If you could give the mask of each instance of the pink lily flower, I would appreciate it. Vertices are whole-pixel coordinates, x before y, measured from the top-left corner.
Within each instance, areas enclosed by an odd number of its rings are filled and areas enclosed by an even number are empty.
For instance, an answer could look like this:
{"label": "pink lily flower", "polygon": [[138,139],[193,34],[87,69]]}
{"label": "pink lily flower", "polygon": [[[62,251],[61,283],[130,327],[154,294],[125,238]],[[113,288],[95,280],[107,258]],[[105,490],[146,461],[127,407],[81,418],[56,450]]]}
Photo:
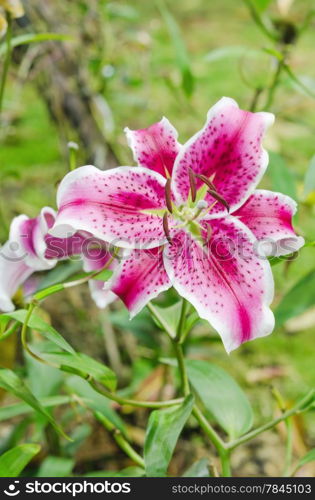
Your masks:
{"label": "pink lily flower", "polygon": [[[51,232],[59,238],[80,231],[88,231],[98,238],[119,247],[130,249],[139,248],[137,263],[133,252],[130,261],[123,261],[112,285],[112,291],[123,299],[132,314],[138,312],[152,297],[171,286],[195,307],[200,317],[206,319],[219,332],[228,353],[244,342],[270,334],[274,327],[274,317],[270,307],[274,292],[273,276],[266,255],[281,255],[298,250],[304,243],[303,238],[296,236],[292,224],[292,217],[296,209],[296,203],[284,194],[255,190],[267,167],[268,155],[261,145],[264,132],[273,123],[274,117],[268,113],[252,113],[240,110],[233,99],[223,98],[209,110],[205,126],[182,147],[177,141],[177,132],[166,118],[146,129],[133,131],[126,129],[129,144],[139,167],[120,167],[107,171],[101,171],[92,166],[82,167],[68,174],[60,184],[57,197],[58,211],[56,222]],[[155,249],[149,262],[149,249]]]}
{"label": "pink lily flower", "polygon": [[38,217],[31,219],[25,215],[21,215],[14,218],[11,224],[10,230],[9,239],[0,249],[0,310],[6,312],[11,312],[15,309],[12,299],[18,289],[34,272],[46,270],[55,266],[57,259],[47,259],[45,254],[46,250],[45,236],[55,220],[55,212],[51,209],[45,206]]}
{"label": "pink lily flower", "polygon": [[[12,299],[20,286],[24,285],[26,296],[34,293],[38,284],[38,280],[34,280],[33,273],[51,269],[60,261],[79,254],[83,260],[83,269],[87,272],[102,270],[112,256],[104,243],[97,240],[87,233],[78,233],[69,238],[59,239],[48,234],[49,229],[53,226],[56,215],[55,211],[48,207],[44,207],[37,218],[29,218],[25,215],[21,215],[12,220],[9,239],[0,249],[0,311],[9,312],[14,310]],[[102,308],[112,302],[116,297],[110,290],[104,290],[104,281],[89,280],[89,285],[92,297],[98,307]],[[117,265],[117,261],[110,263],[109,269],[114,269]]]}

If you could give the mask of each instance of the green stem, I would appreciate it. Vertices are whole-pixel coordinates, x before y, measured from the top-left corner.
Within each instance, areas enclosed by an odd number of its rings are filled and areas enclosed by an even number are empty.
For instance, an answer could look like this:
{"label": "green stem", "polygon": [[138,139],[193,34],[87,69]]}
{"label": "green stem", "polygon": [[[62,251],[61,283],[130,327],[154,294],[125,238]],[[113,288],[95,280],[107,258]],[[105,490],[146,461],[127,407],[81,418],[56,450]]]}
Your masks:
{"label": "green stem", "polygon": [[157,409],[158,408],[164,408],[172,406],[177,405],[183,402],[183,398],[179,398],[170,400],[162,401],[144,401],[128,399],[121,397],[106,390],[107,389],[100,388],[94,380],[88,380],[89,383],[94,390],[111,400],[112,400],[122,405],[126,405],[138,407]]}
{"label": "green stem", "polygon": [[27,336],[28,324],[32,315],[33,312],[36,307],[36,303],[32,301],[29,305],[28,311],[24,322],[22,326],[21,335],[21,342],[24,349],[29,355],[37,361],[49,366],[58,367],[58,366],[43,359],[31,350],[27,342]]}
{"label": "green stem", "polygon": [[201,427],[210,440],[214,445],[220,454],[226,449],[226,445],[224,442],[217,433],[212,427],[201,411],[197,405],[195,405],[192,412]]}
{"label": "green stem", "polygon": [[[192,412],[200,426],[217,450],[220,458],[222,470],[222,475],[226,477],[231,475],[230,466],[230,451],[226,449],[225,443],[223,441],[204,416],[202,412],[195,403]],[[186,316],[187,301],[184,300],[181,313],[181,317],[177,331],[176,338],[172,340],[175,353],[177,359],[178,367],[181,379],[181,389],[185,397],[191,393],[187,372],[185,364],[185,359],[181,343],[183,331],[184,331]]]}
{"label": "green stem", "polygon": [[268,110],[272,106],[275,94],[276,89],[278,85],[281,74],[284,67],[284,53],[283,55],[283,59],[279,60],[277,60],[277,67],[274,75],[273,80],[269,88],[268,87],[267,99],[264,108],[264,110]]}
{"label": "green stem", "polygon": [[4,92],[6,84],[9,69],[11,61],[12,47],[11,48],[12,28],[12,18],[10,14],[7,14],[7,20],[8,24],[6,38],[6,54],[2,73],[1,77],[0,88],[0,117],[2,111]]}
{"label": "green stem", "polygon": [[187,300],[183,298],[182,300],[182,304],[179,322],[177,327],[176,338],[175,336],[175,341],[179,343],[183,343],[183,336],[185,323],[186,319],[187,311],[189,304]]}
{"label": "green stem", "polygon": [[179,342],[174,340],[173,345],[175,353],[177,359],[178,367],[181,379],[181,385],[183,394],[186,396],[190,394],[190,388],[187,374],[185,364],[185,360],[182,347],[179,343]]}
{"label": "green stem", "polygon": [[251,431],[237,439],[226,444],[226,448],[232,450],[241,445],[254,438],[260,434],[272,428],[281,422],[292,416],[302,412],[304,407],[313,400],[315,391],[311,390],[296,406],[285,412],[282,415]]}
{"label": "green stem", "polygon": [[255,89],[251,102],[249,107],[249,111],[254,112],[255,112],[258,106],[259,99],[264,89],[260,87],[259,87]]}
{"label": "green stem", "polygon": [[220,459],[222,470],[222,476],[225,477],[231,477],[230,455],[230,452],[231,451],[223,449],[225,450],[220,449],[219,452]]}
{"label": "green stem", "polygon": [[143,458],[140,456],[123,435],[120,430],[115,427],[103,414],[99,412],[95,412],[96,417],[112,435],[114,439],[118,445],[126,454],[129,458],[133,460],[136,464],[144,469],[145,465]]}
{"label": "green stem", "polygon": [[[158,408],[168,407],[179,404],[183,402],[183,398],[179,398],[170,400],[162,401],[144,401],[128,399],[123,398],[104,389],[99,388],[95,380],[91,379],[88,379],[89,384],[99,393],[108,398],[122,405],[126,405],[138,407],[151,408],[155,409]],[[28,354],[38,361],[42,363],[51,365],[55,367],[59,368],[58,365],[52,364],[43,359],[33,352],[29,347],[27,341],[27,334],[28,324],[30,320],[32,314],[36,306],[36,303],[31,302],[24,322],[22,328],[21,335],[21,339],[23,347]]]}

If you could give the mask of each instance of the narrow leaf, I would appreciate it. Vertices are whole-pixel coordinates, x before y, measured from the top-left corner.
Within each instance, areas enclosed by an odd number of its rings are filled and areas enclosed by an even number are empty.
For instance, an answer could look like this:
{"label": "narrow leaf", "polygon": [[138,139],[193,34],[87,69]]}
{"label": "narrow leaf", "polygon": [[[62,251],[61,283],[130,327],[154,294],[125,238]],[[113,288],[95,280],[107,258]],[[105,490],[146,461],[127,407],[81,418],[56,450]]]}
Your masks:
{"label": "narrow leaf", "polygon": [[43,415],[51,424],[63,437],[68,438],[60,426],[56,422],[49,412],[44,408],[36,397],[32,393],[23,381],[12,370],[0,368],[0,386],[8,392],[14,394],[17,398],[21,399],[30,406],[37,412]]}
{"label": "narrow leaf", "polygon": [[86,379],[90,377],[101,383],[110,390],[115,390],[117,381],[115,373],[105,365],[82,353],[61,353],[42,353],[45,359],[59,365],[61,370],[76,374]]}
{"label": "narrow leaf", "polygon": [[36,444],[25,444],[14,447],[0,456],[0,477],[18,477],[19,475],[36,454],[38,454],[40,450],[40,446]]}
{"label": "narrow leaf", "polygon": [[[18,403],[14,404],[0,407],[0,422],[6,420],[7,420],[20,415],[25,415],[33,412],[34,408],[25,403]],[[39,399],[40,404],[45,408],[55,407],[62,405],[67,404],[73,401],[73,398],[70,396],[52,396],[48,397]]]}
{"label": "narrow leaf", "polygon": [[69,477],[75,464],[75,460],[71,458],[51,456],[47,456],[41,464],[36,476],[37,477]]}
{"label": "narrow leaf", "polygon": [[194,389],[199,396],[207,410],[221,427],[227,432],[231,439],[233,439],[245,433],[251,428],[253,420],[253,415],[251,406],[246,396],[236,382],[224,370],[217,366],[205,361],[193,360],[186,361],[188,377]]}
{"label": "narrow leaf", "polygon": [[97,392],[90,386],[88,382],[77,376],[73,376],[67,380],[66,384],[68,388],[76,394],[84,403],[88,408],[94,412],[97,411],[101,413],[118,429],[126,436],[126,431],[125,426],[123,421],[117,413],[112,409],[110,400]]}
{"label": "narrow leaf", "polygon": [[[28,322],[28,326],[33,329],[40,331],[44,336],[56,345],[62,349],[70,353],[74,353],[75,351],[67,341],[50,325],[37,315],[33,313],[30,318]],[[27,310],[22,309],[9,313],[1,314],[0,318],[10,318],[15,320],[23,324],[25,321],[27,314]]]}
{"label": "narrow leaf", "polygon": [[178,439],[187,420],[191,413],[194,402],[194,398],[190,395],[185,400],[182,405],[163,410],[157,410],[152,412],[150,416],[146,433],[144,449],[144,456],[146,475],[150,477],[162,477],[166,475],[167,468],[171,459]]}

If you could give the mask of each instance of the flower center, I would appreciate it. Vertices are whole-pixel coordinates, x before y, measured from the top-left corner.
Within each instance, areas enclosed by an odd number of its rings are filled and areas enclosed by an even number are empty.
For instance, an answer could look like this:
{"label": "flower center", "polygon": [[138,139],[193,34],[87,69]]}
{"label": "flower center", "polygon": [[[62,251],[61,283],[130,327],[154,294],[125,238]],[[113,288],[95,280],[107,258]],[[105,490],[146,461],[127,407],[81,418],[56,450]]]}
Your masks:
{"label": "flower center", "polygon": [[[167,179],[165,187],[165,196],[166,206],[168,211],[163,214],[163,227],[166,237],[170,244],[172,243],[169,227],[169,215],[180,223],[174,228],[182,228],[187,227],[189,231],[201,237],[202,228],[198,222],[199,217],[203,217],[208,212],[218,203],[222,204],[229,212],[229,206],[227,202],[217,191],[213,181],[209,179],[205,176],[200,174],[195,174],[190,167],[188,171],[189,176],[190,190],[187,205],[177,207],[173,205],[171,191],[171,178]],[[210,207],[204,198],[208,192],[215,200],[213,204]],[[203,185],[197,192],[196,183],[197,178],[203,182]]]}

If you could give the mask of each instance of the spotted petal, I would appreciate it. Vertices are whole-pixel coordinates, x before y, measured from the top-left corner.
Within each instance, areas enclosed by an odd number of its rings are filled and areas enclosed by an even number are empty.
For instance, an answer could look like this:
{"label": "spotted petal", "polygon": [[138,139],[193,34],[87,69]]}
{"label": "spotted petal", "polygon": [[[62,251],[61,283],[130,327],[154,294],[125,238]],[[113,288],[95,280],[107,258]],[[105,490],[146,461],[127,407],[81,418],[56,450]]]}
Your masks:
{"label": "spotted petal", "polygon": [[125,129],[128,143],[132,150],[135,161],[141,166],[146,167],[159,173],[165,177],[171,176],[175,159],[180,149],[180,145],[177,141],[178,134],[176,130],[164,116],[161,121],[156,123],[145,129],[131,130],[127,127]]}
{"label": "spotted petal", "polygon": [[233,215],[238,217],[254,234],[260,242],[258,250],[261,255],[272,256],[279,256],[292,253],[300,249],[304,244],[304,239],[296,235],[292,223],[292,218],[297,209],[297,205],[295,201],[289,197],[283,194],[264,190],[256,190],[241,208],[236,211]]}
{"label": "spotted petal", "polygon": [[[266,128],[273,123],[274,117],[269,113],[252,113],[239,109],[236,102],[229,98],[222,98],[216,105],[209,110],[206,123],[203,129],[195,135],[183,146],[176,159],[173,172],[173,187],[176,197],[180,196],[183,202],[187,199],[190,187],[188,171],[190,167],[197,174],[205,176],[212,181],[217,191],[228,203],[232,211],[240,207],[254,190],[261,178],[267,166],[268,156],[261,146],[262,138]],[[226,213],[226,208],[221,203],[217,203],[211,210],[210,215],[221,213]],[[210,205],[217,200],[208,193],[206,199]],[[197,178],[197,188],[201,187],[202,181]]]}
{"label": "spotted petal", "polygon": [[164,188],[166,180],[159,174],[142,167],[120,167],[106,171],[102,171],[92,166],[84,166],[68,174],[61,183],[58,190],[57,202],[59,208],[55,225],[50,232],[57,237],[68,237],[79,231],[88,231],[98,238],[123,248],[134,248],[138,246],[144,246],[150,248],[163,244],[166,240],[161,221],[161,216],[156,212],[165,210]]}
{"label": "spotted petal", "polygon": [[254,246],[256,239],[248,229],[239,220],[229,217],[203,222],[204,229],[207,224],[211,227],[212,235],[208,241],[211,232],[204,230],[201,240],[193,239],[191,235],[181,231],[174,235],[173,244],[168,250],[164,257],[165,267],[171,281],[178,293],[192,303],[201,318],[206,319],[219,333],[228,352],[236,348],[242,343],[271,333],[274,326],[274,318],[269,306],[273,297],[273,279],[270,266],[266,259],[259,259],[255,253]]}
{"label": "spotted petal", "polygon": [[162,292],[170,288],[171,284],[164,268],[162,248],[155,248],[150,250],[133,250],[127,257],[123,258],[120,265],[115,272],[111,286],[112,291],[119,296],[129,310],[131,318],[135,316],[148,302],[156,297]]}

